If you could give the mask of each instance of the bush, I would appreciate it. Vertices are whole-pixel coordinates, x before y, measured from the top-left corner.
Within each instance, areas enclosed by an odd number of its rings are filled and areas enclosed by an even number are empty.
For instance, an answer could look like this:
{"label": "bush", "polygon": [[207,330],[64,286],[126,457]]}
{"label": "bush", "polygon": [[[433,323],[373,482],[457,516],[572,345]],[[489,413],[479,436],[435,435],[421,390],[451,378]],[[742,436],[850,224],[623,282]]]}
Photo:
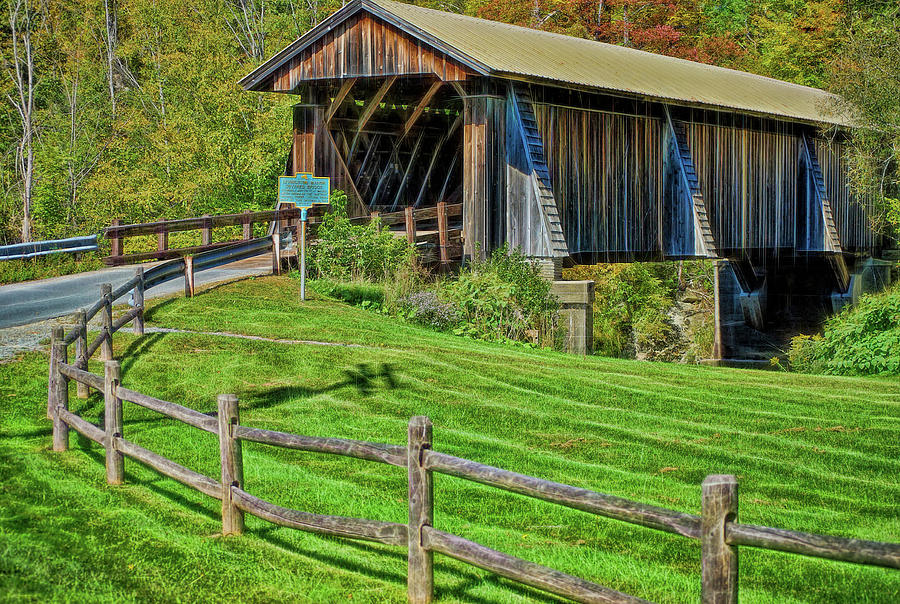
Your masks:
{"label": "bush", "polygon": [[545,339],[552,334],[559,308],[558,302],[551,292],[551,284],[541,276],[539,268],[517,250],[511,252],[506,245],[492,252],[488,259],[471,263],[461,271],[457,279],[443,282],[440,288],[440,296],[454,304],[462,317],[463,325],[457,329],[457,333],[487,340],[535,341]]}
{"label": "bush", "polygon": [[451,303],[442,301],[434,291],[420,291],[398,300],[396,304],[398,314],[408,320],[443,331],[456,326],[460,323],[461,317],[456,307]]}
{"label": "bush", "polygon": [[316,277],[343,281],[356,280],[381,281],[390,278],[404,266],[413,261],[414,251],[404,238],[394,237],[388,230],[382,230],[377,219],[363,225],[352,225],[347,213],[347,196],[341,191],[334,191],[330,200],[332,211],[326,214],[318,229],[316,243],[310,247],[309,256],[310,274]]}
{"label": "bush", "polygon": [[708,357],[711,351],[714,332],[712,318],[712,264],[703,262],[667,262],[663,263],[633,263],[603,264],[579,266],[564,271],[564,278],[575,280],[593,280],[595,284],[594,323],[594,347],[597,354],[608,356],[657,360],[679,360],[691,362]]}
{"label": "bush", "polygon": [[793,339],[789,357],[791,368],[797,371],[847,375],[900,375],[900,283],[885,292],[864,296],[858,304],[847,308],[827,321],[822,336],[799,336]]}

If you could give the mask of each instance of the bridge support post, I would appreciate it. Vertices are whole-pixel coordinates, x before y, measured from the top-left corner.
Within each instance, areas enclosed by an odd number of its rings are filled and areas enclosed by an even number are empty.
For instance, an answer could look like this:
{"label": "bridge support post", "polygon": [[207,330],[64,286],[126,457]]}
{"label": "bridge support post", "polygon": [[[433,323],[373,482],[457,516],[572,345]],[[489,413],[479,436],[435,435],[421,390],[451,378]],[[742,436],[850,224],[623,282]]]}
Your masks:
{"label": "bridge support post", "polygon": [[569,353],[585,355],[593,353],[593,319],[594,281],[553,281],[552,286],[552,293],[557,296],[561,304],[560,317],[560,328],[565,330],[564,350]]}

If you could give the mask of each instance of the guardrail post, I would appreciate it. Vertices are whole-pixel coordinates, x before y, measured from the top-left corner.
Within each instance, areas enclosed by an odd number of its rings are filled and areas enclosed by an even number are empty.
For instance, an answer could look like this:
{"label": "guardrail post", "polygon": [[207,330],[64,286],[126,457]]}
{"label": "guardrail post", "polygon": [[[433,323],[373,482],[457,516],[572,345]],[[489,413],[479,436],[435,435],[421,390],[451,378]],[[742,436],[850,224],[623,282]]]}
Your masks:
{"label": "guardrail post", "polygon": [[[86,356],[87,348],[87,327],[86,314],[84,309],[79,309],[76,314],[76,321],[78,329],[78,336],[76,340],[75,357],[75,366],[80,369],[87,371],[88,367],[88,360]],[[90,393],[90,387],[86,384],[77,381],[76,391],[78,399],[87,399]]]}
{"label": "guardrail post", "polygon": [[708,475],[702,484],[701,552],[702,578],[701,603],[706,604],[736,604],[738,600],[738,555],[737,548],[727,544],[725,540],[725,528],[726,524],[737,520],[738,506],[738,484],[734,475]]}
{"label": "guardrail post", "polygon": [[201,216],[203,220],[203,225],[201,237],[201,245],[207,246],[211,244],[211,234],[212,224],[211,217],[208,213]]}
{"label": "guardrail post", "polygon": [[[111,250],[110,255],[114,257],[122,256],[122,238],[118,231],[113,231],[116,233],[111,238]],[[110,226],[113,228],[119,227],[123,222],[119,219],[113,219]]]}
{"label": "guardrail post", "polygon": [[408,445],[407,449],[409,520],[408,529],[408,601],[412,604],[423,604],[432,602],[433,592],[433,553],[423,547],[423,527],[433,525],[433,486],[431,472],[424,467],[424,451],[432,447],[432,424],[428,417],[416,416],[410,419],[408,427]]}
{"label": "guardrail post", "polygon": [[252,225],[249,219],[250,210],[246,210],[242,213],[245,215],[242,219],[242,236],[244,241],[250,240],[252,235]]}
{"label": "guardrail post", "polygon": [[137,280],[133,293],[134,308],[140,308],[139,312],[135,316],[133,328],[134,334],[139,336],[144,334],[144,329],[145,325],[144,320],[144,268],[139,266],[135,271],[135,277]]}
{"label": "guardrail post", "polygon": [[220,449],[222,496],[222,515],[223,535],[239,535],[243,533],[244,527],[244,519],[243,512],[233,503],[231,486],[243,488],[243,474],[241,440],[234,438],[234,428],[239,422],[238,400],[235,394],[220,394],[217,399],[218,407],[218,430]]}
{"label": "guardrail post", "polygon": [[273,248],[272,260],[273,266],[273,274],[277,275],[281,275],[281,245],[280,234],[276,228],[276,232],[272,234]]}
{"label": "guardrail post", "polygon": [[437,219],[439,235],[439,239],[440,261],[443,266],[449,263],[448,238],[448,223],[446,207],[446,202],[442,201],[437,203]]}
{"label": "guardrail post", "polygon": [[411,206],[407,206],[404,211],[406,232],[408,241],[411,246],[415,243],[416,235],[416,227],[414,213],[414,208]]}
{"label": "guardrail post", "polygon": [[56,362],[52,364],[51,377],[51,399],[53,424],[52,435],[52,451],[66,451],[69,447],[69,427],[60,417],[59,409],[68,409],[68,378],[59,371],[59,363],[67,363],[67,348],[64,338],[64,329],[60,326],[54,326],[51,333],[52,345],[51,357]]}
{"label": "guardrail post", "polygon": [[184,259],[185,264],[184,271],[184,293],[185,297],[194,297],[194,266],[193,262],[194,260],[193,256],[185,256]]}
{"label": "guardrail post", "polygon": [[124,456],[116,448],[116,439],[123,437],[123,422],[122,401],[117,397],[116,393],[121,377],[121,370],[120,363],[114,360],[110,360],[105,362],[104,389],[104,423],[105,431],[104,444],[106,451],[106,475],[108,484],[113,485],[123,484],[124,478]]}
{"label": "guardrail post", "polygon": [[112,330],[112,303],[111,294],[112,288],[110,283],[105,283],[101,285],[101,295],[104,299],[104,305],[101,309],[102,315],[102,325],[105,332],[106,336],[101,345],[101,360],[112,360],[114,356],[113,351],[112,339],[113,335]]}

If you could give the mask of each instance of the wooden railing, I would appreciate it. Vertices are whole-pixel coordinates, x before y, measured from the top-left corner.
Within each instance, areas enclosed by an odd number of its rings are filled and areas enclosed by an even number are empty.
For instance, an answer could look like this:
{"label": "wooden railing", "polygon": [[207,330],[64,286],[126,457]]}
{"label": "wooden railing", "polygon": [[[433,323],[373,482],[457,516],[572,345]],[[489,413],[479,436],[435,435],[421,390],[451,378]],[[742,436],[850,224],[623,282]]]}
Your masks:
{"label": "wooden railing", "polygon": [[[124,457],[132,458],[169,477],[222,502],[222,533],[237,535],[243,533],[245,512],[280,526],[326,535],[372,541],[408,549],[408,600],[416,604],[432,601],[434,586],[432,555],[436,552],[530,586],[580,602],[644,602],[638,598],[489,548],[434,527],[432,473],[441,473],[613,519],[697,540],[701,543],[701,590],[703,602],[736,603],[738,592],[738,546],[744,546],[900,569],[900,544],[849,539],[737,523],[737,481],[732,475],[710,475],[702,484],[701,515],[688,514],[504,470],[432,450],[432,425],[427,417],[414,417],[409,421],[406,446],[333,438],[302,436],[241,425],[237,398],[229,393],[218,396],[216,417],[123,387],[119,362],[107,360],[103,377],[67,363],[67,342],[60,327],[53,330],[49,394],[53,423],[53,451],[66,451],[70,428],[105,448],[107,482],[120,485],[124,479]],[[318,514],[282,507],[250,494],[245,483],[240,442],[249,441],[290,449],[344,456],[408,468],[408,524]],[[125,401],[157,412],[219,437],[220,478],[208,477],[126,440],[121,411]],[[104,422],[102,427],[87,421],[68,410],[69,380],[104,391]]]}
{"label": "wooden railing", "polygon": [[[128,224],[124,225],[118,220],[113,220],[112,225],[104,230],[104,234],[111,242],[110,257],[103,258],[106,264],[117,265],[139,262],[156,259],[161,260],[176,258],[199,253],[235,244],[241,241],[250,241],[252,237],[252,225],[258,223],[270,223],[274,221],[283,226],[282,230],[293,227],[300,218],[300,209],[286,206],[277,210],[255,212],[247,211],[242,213],[200,217],[176,220],[164,220],[150,223]],[[124,238],[157,235],[157,250],[124,255],[123,250]],[[169,233],[188,231],[201,230],[201,245],[173,249],[169,247]],[[212,243],[212,229],[217,228],[242,225],[242,239]]]}
{"label": "wooden railing", "polygon": [[[242,225],[242,242],[251,240],[253,223],[275,223],[276,227],[273,232],[281,233],[291,231],[295,241],[299,240],[298,225],[302,211],[290,205],[282,205],[278,210],[255,212],[247,211],[242,213],[124,225],[116,219],[104,232],[111,243],[111,253],[103,262],[112,265],[122,265],[156,259],[160,260],[184,257],[232,245],[239,241],[212,242],[212,230],[216,228]],[[461,229],[450,229],[450,220],[462,217],[462,204],[448,204],[441,202],[434,207],[415,209],[411,207],[399,212],[383,213],[374,212],[369,216],[355,217],[350,220],[355,224],[364,224],[376,217],[380,218],[381,224],[389,228],[403,226],[410,244],[415,245],[423,262],[430,264],[447,264],[462,257]],[[123,254],[123,242],[125,238],[157,234],[157,249],[153,251]],[[169,248],[168,233],[201,230],[201,245],[181,248]],[[309,237],[314,239],[317,227],[321,222],[321,217],[312,216],[309,220]]]}

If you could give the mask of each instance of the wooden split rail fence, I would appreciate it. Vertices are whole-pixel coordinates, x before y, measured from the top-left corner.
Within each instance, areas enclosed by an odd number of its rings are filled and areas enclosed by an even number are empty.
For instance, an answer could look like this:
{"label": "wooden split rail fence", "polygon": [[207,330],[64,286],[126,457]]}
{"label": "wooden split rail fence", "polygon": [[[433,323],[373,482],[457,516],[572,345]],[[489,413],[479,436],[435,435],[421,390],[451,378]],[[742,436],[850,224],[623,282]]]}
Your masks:
{"label": "wooden split rail fence", "polygon": [[[413,417],[408,426],[407,447],[335,438],[304,436],[244,426],[240,422],[237,397],[229,394],[219,395],[217,417],[123,387],[119,362],[108,359],[103,376],[87,372],[83,367],[68,363],[68,342],[61,327],[53,330],[49,398],[53,422],[53,451],[68,450],[70,428],[105,448],[107,482],[114,485],[124,482],[123,460],[126,456],[221,502],[223,534],[241,535],[246,513],[278,525],[325,535],[372,541],[408,549],[408,599],[415,604],[431,602],[434,591],[433,556],[435,552],[495,573],[505,578],[580,602],[644,602],[638,598],[489,548],[480,544],[435,528],[433,514],[434,496],[432,475],[441,473],[583,511],[700,541],[702,602],[732,604],[738,598],[738,547],[743,546],[900,569],[900,544],[856,540],[738,523],[738,486],[734,475],[710,475],[701,486],[701,515],[688,514],[512,472],[435,451],[432,446],[432,425],[427,417]],[[245,485],[241,446],[242,440],[296,450],[345,456],[408,469],[408,524],[318,514],[282,507],[252,495]],[[221,473],[218,479],[206,476],[163,457],[126,439],[122,412],[123,402],[133,403],[218,436]],[[104,392],[104,421],[102,427],[89,422],[69,410],[69,380]]]}
{"label": "wooden split rail fence", "polygon": [[[295,241],[299,240],[298,226],[301,215],[300,209],[288,204],[284,204],[276,210],[210,216],[136,224],[123,224],[117,219],[103,232],[111,243],[111,254],[103,260],[106,264],[113,265],[186,257],[252,240],[252,225],[258,223],[270,223],[274,224],[273,234],[292,232]],[[385,213],[373,212],[368,216],[350,218],[354,224],[368,223],[377,216],[385,227],[403,227],[410,244],[415,245],[423,262],[430,264],[447,264],[462,257],[461,228],[451,228],[451,223],[462,217],[462,204],[449,204],[440,201],[435,207],[417,208],[408,207],[402,211]],[[124,254],[124,238],[157,235],[157,249],[152,251]],[[173,249],[169,247],[168,233],[201,230],[201,245]],[[212,229],[217,228],[242,225],[242,240],[212,243]],[[310,237],[314,237],[317,227],[322,222],[320,217],[313,216],[309,218]]]}

